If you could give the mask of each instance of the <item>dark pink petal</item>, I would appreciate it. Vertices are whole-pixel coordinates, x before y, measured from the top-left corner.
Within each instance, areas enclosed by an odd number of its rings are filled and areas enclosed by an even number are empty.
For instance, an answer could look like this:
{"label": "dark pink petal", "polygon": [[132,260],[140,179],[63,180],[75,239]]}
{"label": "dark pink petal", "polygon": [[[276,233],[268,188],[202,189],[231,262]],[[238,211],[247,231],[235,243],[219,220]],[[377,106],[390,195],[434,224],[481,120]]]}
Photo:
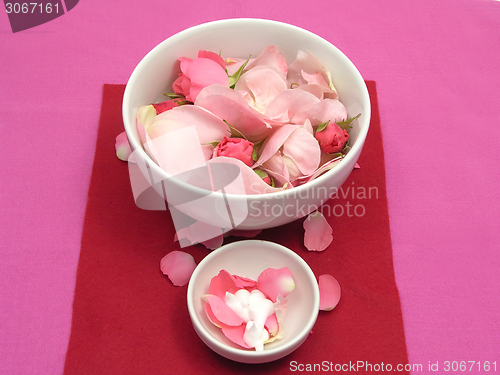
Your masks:
{"label": "dark pink petal", "polygon": [[341,295],[341,289],[339,284],[337,280],[332,276],[328,274],[319,276],[319,285],[320,301],[319,310],[331,311],[338,303],[340,299]]}
{"label": "dark pink petal", "polygon": [[225,336],[230,340],[236,344],[246,349],[251,349],[251,347],[246,344],[243,339],[243,334],[244,336],[246,325],[242,324],[238,326],[222,326],[222,331]]}
{"label": "dark pink petal", "polygon": [[123,161],[128,161],[129,158],[132,152],[130,146],[126,133],[127,132],[121,132],[116,138],[115,142],[115,146],[116,154],[119,159]]}
{"label": "dark pink petal", "polygon": [[158,114],[179,106],[179,101],[175,100],[168,100],[158,103],[156,103],[152,104]]}
{"label": "dark pink petal", "polygon": [[198,53],[198,57],[201,58],[205,58],[210,59],[216,62],[217,63],[224,69],[226,68],[226,63],[223,58],[219,55],[211,51],[207,51],[201,50]]}
{"label": "dark pink petal", "polygon": [[162,273],[168,276],[168,277],[175,286],[182,286],[187,284],[196,266],[194,259],[190,254],[180,251],[172,251],[161,259],[160,266]]}
{"label": "dark pink petal", "polygon": [[191,81],[190,97],[186,97],[186,99],[194,102],[202,89],[213,84],[219,84],[225,86],[229,86],[229,79],[224,69],[216,62],[210,59],[204,58],[197,58],[191,62],[187,73],[185,73]]}
{"label": "dark pink petal", "polygon": [[357,169],[361,168],[359,164],[357,162],[354,167],[356,169]]}
{"label": "dark pink petal", "polygon": [[223,300],[225,299],[226,291],[233,294],[239,289],[236,285],[235,280],[231,274],[225,270],[221,270],[217,276],[213,277],[210,283],[209,290],[209,295],[215,295]]}
{"label": "dark pink petal", "polygon": [[211,305],[206,302],[205,301],[204,308],[205,312],[210,322],[219,328],[221,328],[225,325],[217,319],[213,313],[211,307],[209,306]]}
{"label": "dark pink petal", "polygon": [[232,275],[233,278],[237,287],[240,288],[244,288],[250,291],[258,286],[256,281],[249,278],[243,277],[236,275]]}
{"label": "dark pink petal", "polygon": [[303,224],[304,230],[305,228],[304,244],[309,251],[322,251],[326,249],[333,240],[332,232],[333,232],[331,227],[328,223],[326,219],[321,212],[315,211],[309,215],[306,219]]}
{"label": "dark pink petal", "polygon": [[208,295],[203,296],[203,299],[209,304],[215,318],[222,323],[231,326],[238,326],[245,322],[226,304],[224,300],[214,295]]}
{"label": "dark pink petal", "polygon": [[286,267],[285,268],[277,269],[269,268],[263,271],[259,276],[257,281],[258,285],[258,289],[268,298],[272,301],[276,302],[279,295],[286,297],[295,287],[295,283],[292,277],[291,271]]}

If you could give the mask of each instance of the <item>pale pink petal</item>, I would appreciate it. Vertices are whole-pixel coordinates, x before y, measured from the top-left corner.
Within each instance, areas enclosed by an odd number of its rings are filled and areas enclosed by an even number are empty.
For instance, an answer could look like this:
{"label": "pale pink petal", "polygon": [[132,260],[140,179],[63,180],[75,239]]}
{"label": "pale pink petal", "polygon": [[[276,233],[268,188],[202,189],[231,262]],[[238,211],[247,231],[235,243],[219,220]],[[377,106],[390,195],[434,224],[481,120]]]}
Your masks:
{"label": "pale pink petal", "polygon": [[332,276],[328,274],[319,276],[318,284],[319,284],[320,301],[319,310],[331,311],[338,303],[340,299],[341,295],[341,289],[339,284],[337,280]]}
{"label": "pale pink petal", "polygon": [[329,246],[333,239],[332,232],[333,232],[331,227],[328,223],[326,219],[321,212],[315,211],[308,216],[304,222],[303,226],[305,230],[304,243],[305,247],[310,251],[323,251]]}
{"label": "pale pink petal", "polygon": [[295,130],[286,140],[283,145],[283,154],[291,158],[295,163],[303,175],[311,174],[318,168],[321,156],[321,150],[317,140],[315,139],[313,135],[304,128],[300,127]]}
{"label": "pale pink petal", "polygon": [[162,273],[168,276],[168,277],[175,286],[182,286],[187,284],[196,266],[194,259],[190,254],[180,251],[172,251],[161,259],[160,266]]}
{"label": "pale pink petal", "polygon": [[265,48],[259,55],[256,59],[251,62],[246,66],[245,71],[247,71],[255,67],[262,66],[274,69],[277,72],[284,78],[286,78],[288,70],[287,63],[285,57],[281,53],[277,46],[270,45]]}
{"label": "pale pink petal", "polygon": [[115,146],[116,154],[119,159],[123,161],[128,161],[129,158],[132,152],[130,146],[126,133],[127,132],[121,132],[116,138],[115,142]]}
{"label": "pale pink petal", "polygon": [[290,183],[290,176],[288,168],[283,157],[279,151],[278,151],[262,165],[262,169],[268,173],[278,184],[278,185],[283,186]]}
{"label": "pale pink petal", "polygon": [[288,89],[283,91],[268,105],[265,114],[269,117],[281,121],[289,121],[293,124],[300,124],[302,125],[307,117],[303,114],[321,101],[318,98],[312,94],[304,90]]}
{"label": "pale pink petal", "polygon": [[286,82],[275,70],[264,67],[257,67],[244,73],[235,85],[235,90],[240,91],[246,91],[251,94],[252,102],[251,106],[260,112],[265,113],[267,107],[272,100],[281,92],[287,89]]}
{"label": "pale pink petal", "polygon": [[305,79],[308,84],[318,84],[323,86],[328,87],[328,84],[325,79],[322,73],[318,71],[311,74],[308,73],[303,70],[301,72],[302,77]]}
{"label": "pale pink petal", "polygon": [[341,155],[340,157],[336,157],[327,162],[318,168],[313,174],[304,176],[298,178],[297,181],[300,184],[305,183],[311,181],[315,179],[324,173],[332,169],[342,161],[343,157]]}
{"label": "pale pink petal", "polygon": [[266,183],[249,167],[238,159],[231,158],[225,157],[217,157],[208,161],[207,164],[208,165],[219,163],[223,163],[236,165],[240,170],[244,185],[246,194],[250,195],[257,194],[261,194],[281,191],[284,189],[278,188],[274,188],[270,186]]}
{"label": "pale pink petal", "polygon": [[217,296],[208,294],[202,297],[210,306],[212,312],[216,319],[222,323],[231,326],[240,326],[243,322],[242,318],[237,315],[222,299]]}
{"label": "pale pink petal", "polygon": [[275,313],[274,313],[268,317],[265,323],[265,327],[268,329],[270,336],[276,336],[279,330],[279,326],[277,318]]}
{"label": "pale pink petal", "polygon": [[189,245],[200,243],[205,245],[206,248],[212,249],[204,244],[206,241],[210,245],[217,244],[223,240],[222,232],[222,228],[205,223],[201,221],[196,221],[196,222],[187,227],[180,230],[176,233],[177,238],[179,241],[183,239],[189,241]]}
{"label": "pale pink petal", "polygon": [[201,58],[205,58],[210,59],[216,62],[217,63],[224,69],[226,68],[226,63],[223,58],[219,55],[211,51],[207,51],[201,50],[198,53],[198,57]]}
{"label": "pale pink petal", "polygon": [[155,120],[157,114],[156,110],[152,104],[147,106],[143,106],[139,108],[137,113],[136,120],[136,126],[140,139],[143,144],[147,142],[149,139],[147,135],[147,130]]}
{"label": "pale pink petal", "polygon": [[[237,92],[231,89],[227,88],[222,89],[221,86],[214,85],[208,87],[201,91],[195,103],[198,106],[204,108],[219,118],[226,121],[246,137],[250,141],[255,143],[264,139],[271,133],[272,129],[271,125],[263,121],[264,116],[256,110],[250,107],[243,97]],[[228,128],[226,123],[226,130]]]}
{"label": "pale pink petal", "polygon": [[218,117],[206,110],[200,107],[192,105],[184,105],[159,114],[151,125],[147,129],[149,136],[153,139],[162,135],[173,131],[195,125],[201,144],[208,144],[214,142],[220,142],[223,138],[229,134],[227,125]]}
{"label": "pale pink petal", "polygon": [[347,119],[347,111],[345,107],[339,100],[335,99],[324,99],[313,106],[302,112],[296,115],[298,116],[302,116],[309,119],[311,123],[314,128],[328,121],[333,122],[341,121]]}
{"label": "pale pink petal", "polygon": [[317,84],[304,84],[297,87],[293,87],[291,88],[300,89],[306,91],[312,94],[318,98],[318,99],[323,100],[324,98],[324,91],[323,87]]}
{"label": "pale pink petal", "polygon": [[[230,76],[234,75],[247,60],[248,59],[234,58],[228,58],[225,60],[226,66],[226,68],[228,76]],[[249,61],[247,65],[253,62],[256,59],[249,59]]]}
{"label": "pale pink petal", "polygon": [[[301,75],[305,72],[311,80],[310,75],[322,74],[325,82],[325,96],[336,99],[338,96],[336,90],[332,82],[330,73],[323,63],[318,58],[308,51],[307,52],[299,51],[295,60],[289,67],[287,79],[290,84],[294,82],[300,85],[307,82],[306,78]],[[324,82],[317,79],[315,80],[318,82]]]}
{"label": "pale pink petal", "polygon": [[310,121],[308,120],[310,119],[306,119],[303,125],[302,126],[303,129],[307,130],[310,134],[314,136],[314,130]]}
{"label": "pale pink petal", "polygon": [[286,166],[289,176],[289,181],[294,184],[292,185],[296,187],[295,181],[303,177],[304,176],[300,170],[295,162],[289,157],[283,154],[282,158]]}
{"label": "pale pink petal", "polygon": [[210,250],[214,250],[222,246],[224,238],[222,234],[218,236],[205,241],[203,241],[200,243],[206,247],[206,248]]}
{"label": "pale pink petal", "polygon": [[237,326],[222,326],[222,331],[225,336],[230,340],[236,344],[242,347],[247,349],[251,349],[251,347],[246,344],[243,339],[243,338],[245,331],[246,326],[247,325],[244,324]]}
{"label": "pale pink petal", "polygon": [[264,142],[260,150],[260,154],[258,159],[254,165],[253,168],[259,167],[273,156],[274,156],[293,131],[297,129],[297,125],[286,125],[276,129]]}
{"label": "pale pink petal", "polygon": [[259,276],[257,281],[258,285],[258,289],[268,298],[272,301],[276,302],[279,295],[286,297],[295,287],[295,283],[292,276],[291,272],[286,266],[285,268],[277,269],[269,268],[263,271]]}

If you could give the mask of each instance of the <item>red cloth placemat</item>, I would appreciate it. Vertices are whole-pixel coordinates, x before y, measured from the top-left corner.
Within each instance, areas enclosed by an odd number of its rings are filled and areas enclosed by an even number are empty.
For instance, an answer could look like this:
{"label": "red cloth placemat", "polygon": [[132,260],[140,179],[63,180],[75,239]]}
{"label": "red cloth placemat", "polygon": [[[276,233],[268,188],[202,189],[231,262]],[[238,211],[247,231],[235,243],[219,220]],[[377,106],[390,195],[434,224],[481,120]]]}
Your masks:
{"label": "red cloth placemat", "polygon": [[[367,81],[373,108],[371,126],[359,163],[362,169],[354,170],[335,199],[328,202],[331,214],[328,219],[334,230],[334,241],[323,253],[308,252],[303,245],[303,219],[282,227],[265,230],[257,238],[273,241],[293,249],[307,261],[317,276],[327,273],[334,275],[342,286],[342,299],[332,312],[321,312],[312,333],[301,347],[289,356],[269,364],[249,365],[233,362],[214,353],[199,339],[191,325],[186,302],[187,286],[175,288],[159,269],[160,259],[170,251],[180,249],[178,244],[173,242],[175,228],[167,211],[145,211],[136,207],[131,190],[127,163],[117,160],[114,147],[115,137],[123,130],[121,108],[124,85],[105,85],[104,89],[96,152],[88,198],[76,284],[71,335],[65,363],[65,374],[251,374],[256,373],[283,374],[310,368],[323,371],[351,372],[355,368],[361,373],[376,372],[408,363],[399,297],[394,275],[385,183],[384,159],[375,82]],[[198,263],[209,252],[202,245],[181,249],[192,254]]]}

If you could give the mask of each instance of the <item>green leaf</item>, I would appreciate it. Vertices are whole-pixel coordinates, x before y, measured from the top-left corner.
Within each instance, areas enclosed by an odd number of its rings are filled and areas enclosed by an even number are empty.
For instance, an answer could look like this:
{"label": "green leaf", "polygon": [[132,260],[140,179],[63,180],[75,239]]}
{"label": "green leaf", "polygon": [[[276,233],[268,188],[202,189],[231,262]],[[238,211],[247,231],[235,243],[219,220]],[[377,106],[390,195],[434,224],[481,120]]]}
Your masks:
{"label": "green leaf", "polygon": [[172,99],[177,99],[181,98],[184,99],[186,98],[182,95],[173,93],[164,93],[164,96],[166,96]]}
{"label": "green leaf", "polygon": [[319,125],[316,129],[315,133],[323,131],[328,125],[330,122],[330,120],[328,120],[328,121]]}
{"label": "green leaf", "polygon": [[201,145],[210,145],[214,148],[218,146],[217,145],[221,142],[218,141],[214,141],[216,142],[205,143]]}
{"label": "green leaf", "polygon": [[245,62],[232,76],[228,76],[229,78],[229,84],[230,88],[234,89],[235,85],[238,81],[242,74],[251,57],[251,54]]}
{"label": "green leaf", "polygon": [[339,127],[345,130],[349,129],[347,128],[352,128],[352,126],[350,124],[356,119],[361,116],[361,113],[359,113],[359,114],[353,117],[346,120],[336,122]]}
{"label": "green leaf", "polygon": [[235,128],[225,120],[223,120],[228,126],[229,127],[229,131],[231,134],[231,136],[238,138],[242,138],[247,139],[240,131]]}
{"label": "green leaf", "polygon": [[266,173],[264,170],[258,169],[254,169],[254,172],[262,179],[266,178],[267,177],[268,177],[267,171]]}
{"label": "green leaf", "polygon": [[258,159],[258,153],[256,148],[254,146],[252,155],[252,159],[255,163]]}

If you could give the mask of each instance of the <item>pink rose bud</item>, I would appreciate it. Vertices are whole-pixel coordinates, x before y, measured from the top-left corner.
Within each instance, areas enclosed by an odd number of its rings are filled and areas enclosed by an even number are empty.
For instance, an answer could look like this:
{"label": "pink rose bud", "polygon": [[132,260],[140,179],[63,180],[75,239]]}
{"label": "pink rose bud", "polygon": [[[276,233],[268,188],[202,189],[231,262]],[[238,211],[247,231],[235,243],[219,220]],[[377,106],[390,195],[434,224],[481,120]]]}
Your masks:
{"label": "pink rose bud", "polygon": [[325,153],[336,153],[342,151],[349,137],[349,135],[346,130],[342,129],[335,123],[329,123],[322,131],[316,132],[315,137],[317,139],[321,149]]}
{"label": "pink rose bud", "polygon": [[249,167],[253,165],[254,161],[252,157],[253,151],[253,143],[245,139],[241,138],[230,138],[224,137],[224,139],[214,148],[213,153],[213,157],[223,156],[227,157],[231,157],[237,159],[241,161]]}

